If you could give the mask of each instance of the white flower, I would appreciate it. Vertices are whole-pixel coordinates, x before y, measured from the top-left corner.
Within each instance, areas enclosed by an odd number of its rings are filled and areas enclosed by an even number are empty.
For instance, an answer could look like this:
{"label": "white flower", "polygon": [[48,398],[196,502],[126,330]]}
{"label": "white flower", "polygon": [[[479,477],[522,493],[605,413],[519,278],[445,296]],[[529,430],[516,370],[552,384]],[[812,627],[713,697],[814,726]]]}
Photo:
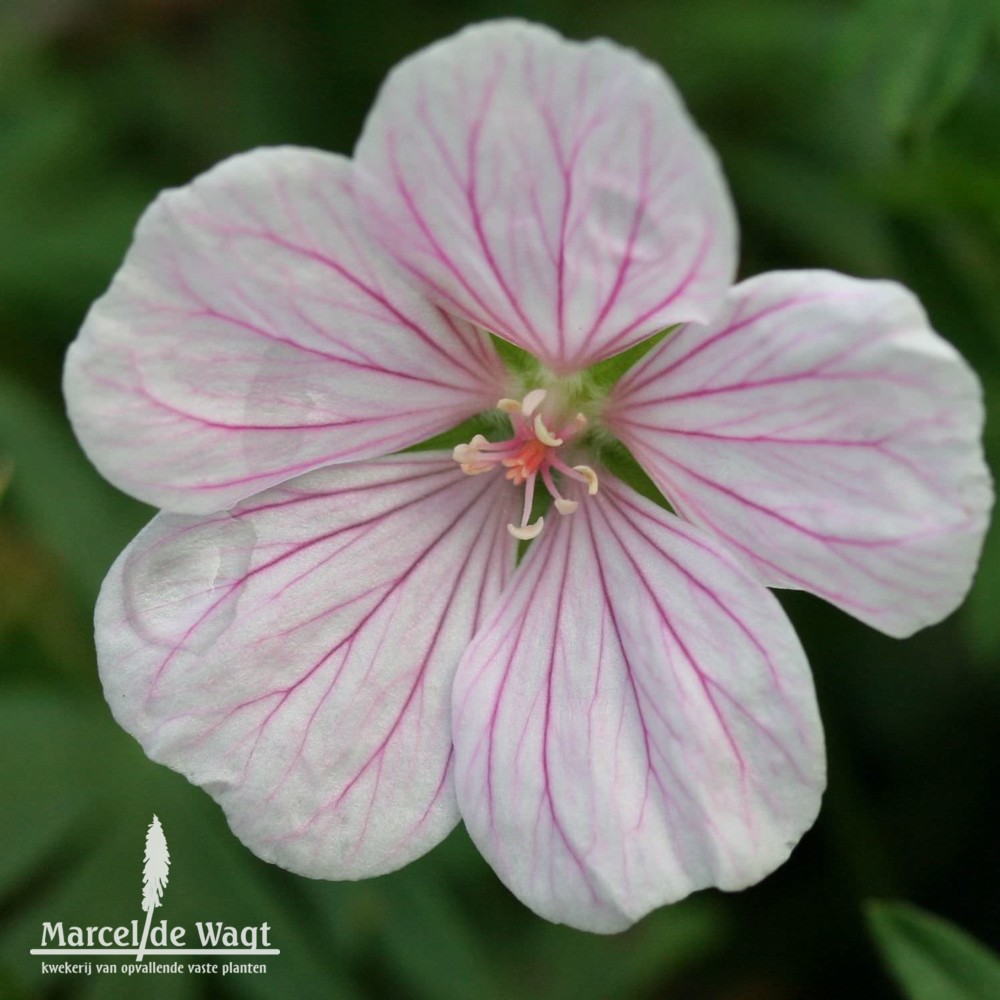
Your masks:
{"label": "white flower", "polygon": [[[153,758],[181,771],[220,801],[236,834],[261,857],[311,877],[357,878],[391,870],[428,851],[461,819],[507,886],[545,918],[610,932],[700,887],[742,888],[776,868],[816,817],[824,781],[822,733],[805,656],[768,585],[809,589],[888,634],[903,636],[950,613],[969,587],[993,496],[982,459],[980,387],[960,357],[932,332],[916,300],[899,285],[821,272],[770,273],[735,286],[734,212],[714,157],[661,70],[609,42],[568,43],[547,29],[508,20],[471,28],[408,59],[389,75],[352,159],[300,149],[259,150],[230,160],[151,206],[112,288],[93,308],[66,364],[66,394],[77,435],[102,473],[131,494],[164,508],[110,570],[96,613],[100,671],[113,712]],[[514,427],[501,442],[481,433],[452,452],[396,453],[497,405]],[[601,466],[601,435],[624,442],[673,505],[676,515],[641,497]],[[601,399],[584,370],[678,323]],[[539,365],[527,379],[506,372],[485,330],[534,355]],[[538,481],[553,497],[554,513],[535,518],[531,495]],[[516,571],[514,537],[536,539]]]}

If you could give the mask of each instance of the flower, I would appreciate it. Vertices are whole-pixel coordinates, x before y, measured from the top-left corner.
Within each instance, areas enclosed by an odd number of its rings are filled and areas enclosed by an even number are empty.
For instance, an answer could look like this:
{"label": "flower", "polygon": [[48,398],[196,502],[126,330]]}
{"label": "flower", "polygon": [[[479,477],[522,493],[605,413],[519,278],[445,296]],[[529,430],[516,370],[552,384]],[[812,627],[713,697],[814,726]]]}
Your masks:
{"label": "flower", "polygon": [[[982,410],[977,379],[900,285],[817,271],[769,273],[735,285],[735,219],[717,161],[660,69],[610,42],[570,43],[542,27],[505,20],[472,27],[409,58],[389,75],[351,159],[297,148],[261,150],[235,157],[153,203],[110,290],[93,307],[66,360],[65,390],[73,426],[93,462],[117,486],[163,509],[110,569],[95,614],[101,676],[113,714],[153,758],[180,771],[220,802],[236,835],[261,857],[313,878],[360,878],[400,867],[438,843],[461,820],[503,881],[539,915],[593,931],[612,932],[702,886],[747,887],[780,865],[816,816],[825,779],[822,731],[805,654],[768,585],[810,590],[889,635],[905,636],[954,610],[971,582],[993,496],[980,449]],[[674,509],[642,497],[608,469],[612,437],[638,460]],[[488,416],[453,450],[403,451],[483,412]],[[596,372],[649,347],[608,391]],[[487,331],[510,351],[536,361],[507,368]],[[516,540],[533,540],[518,566]]]}

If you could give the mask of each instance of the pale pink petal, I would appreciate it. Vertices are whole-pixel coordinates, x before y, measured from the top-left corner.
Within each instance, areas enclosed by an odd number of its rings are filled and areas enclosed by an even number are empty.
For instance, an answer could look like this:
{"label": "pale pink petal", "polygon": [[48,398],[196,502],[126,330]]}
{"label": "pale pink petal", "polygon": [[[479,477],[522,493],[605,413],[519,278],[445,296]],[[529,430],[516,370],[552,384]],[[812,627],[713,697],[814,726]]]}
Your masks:
{"label": "pale pink petal", "polygon": [[687,326],[654,350],[617,385],[605,415],[609,428],[628,446],[682,515],[717,534],[767,585],[810,590],[891,636],[904,636],[949,614],[964,598],[974,573],[993,496],[980,442],[983,420],[980,384],[961,356],[931,330],[917,299],[896,283],[855,279],[829,272],[803,271],[765,274],[733,288],[723,314],[709,327]]}
{"label": "pale pink petal", "polygon": [[495,402],[503,381],[500,364],[482,333],[442,313],[402,279],[373,248],[357,222],[352,193],[352,167],[344,157],[302,149],[280,148],[251,152],[226,161],[184,188],[164,193],[142,217],[134,243],[109,291],[93,306],[66,362],[65,387],[70,416],[83,446],[103,474],[121,488],[152,504],[183,512],[205,514],[315,467],[385,454],[435,435]]}
{"label": "pale pink petal", "polygon": [[601,492],[568,517],[552,519],[462,660],[456,679],[453,708],[458,802],[473,839],[510,889],[541,916],[587,930],[609,932],[622,929],[652,909],[708,885],[734,890],[752,884],[781,864],[817,814],[825,778],[822,732],[805,655],[775,597],[742,570],[719,542],[603,475]]}
{"label": "pale pink petal", "polygon": [[468,641],[513,571],[514,543],[506,531],[513,491],[501,479],[462,476],[448,454],[433,453],[390,458],[309,473],[210,518],[159,514],[118,559],[104,584],[97,610],[97,645],[104,692],[118,722],[140,741],[147,754],[204,787],[222,806],[236,835],[260,857],[302,874],[327,878],[358,878],[392,870],[422,854],[445,836],[457,821],[451,769],[450,694],[454,672]]}
{"label": "pale pink petal", "polygon": [[708,321],[735,272],[736,232],[732,206],[714,154],[690,120],[675,89],[659,67],[606,40],[570,43],[549,29],[507,19],[471,27],[414,55],[392,71],[370,114],[356,150],[360,195],[368,225],[439,303],[532,352],[558,372],[571,371],[618,352],[651,333],[681,320]]}

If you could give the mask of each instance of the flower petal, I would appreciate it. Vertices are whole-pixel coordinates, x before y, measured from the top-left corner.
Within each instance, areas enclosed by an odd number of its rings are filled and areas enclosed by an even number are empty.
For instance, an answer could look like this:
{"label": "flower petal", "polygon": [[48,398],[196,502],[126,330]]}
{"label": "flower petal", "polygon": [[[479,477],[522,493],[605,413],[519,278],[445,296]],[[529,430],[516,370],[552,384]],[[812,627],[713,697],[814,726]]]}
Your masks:
{"label": "flower petal", "polygon": [[710,885],[732,890],[754,883],[782,863],[817,814],[824,781],[823,740],[808,665],[795,633],[774,597],[744,572],[717,541],[602,474],[602,490],[570,516],[554,519],[475,638],[456,675],[453,709],[458,805],[474,840],[508,887],[540,915],[583,929],[602,932],[621,930],[653,908]]}
{"label": "flower petal", "polygon": [[558,372],[569,372],[618,352],[663,327],[684,320],[707,321],[733,277],[737,236],[732,206],[714,154],[690,120],[674,87],[657,66],[606,40],[574,43],[541,26],[507,19],[469,28],[404,60],[389,76],[370,114],[355,153],[365,222],[440,304],[532,352]]}
{"label": "flower petal", "polygon": [[209,518],[159,514],[117,561],[104,584],[97,610],[97,641],[102,683],[115,717],[154,760],[167,764],[207,790],[222,805],[235,834],[263,859],[312,877],[357,878],[392,870],[422,854],[446,835],[457,821],[451,772],[450,695],[453,674],[471,635],[513,570],[514,543],[505,530],[512,493],[490,477],[467,478],[440,452],[379,460],[310,473]]}
{"label": "flower petal", "polygon": [[904,636],[947,615],[960,603],[971,583],[993,497],[980,443],[983,415],[979,382],[961,357],[931,330],[917,299],[895,282],[859,280],[830,272],[765,273],[734,288],[724,312],[710,327],[686,327],[648,354],[616,387],[605,417],[610,428],[632,451],[682,515],[718,534],[767,585],[810,590],[891,636]]}
{"label": "flower petal", "polygon": [[109,291],[93,307],[66,360],[65,391],[74,428],[92,460],[113,483],[143,500],[172,510],[205,514],[315,467],[385,454],[429,437],[494,404],[503,387],[502,367],[482,334],[443,314],[403,281],[369,244],[356,219],[351,164],[342,157],[302,149],[282,148],[251,152],[226,161],[184,188],[164,193],[142,217],[134,243]]}

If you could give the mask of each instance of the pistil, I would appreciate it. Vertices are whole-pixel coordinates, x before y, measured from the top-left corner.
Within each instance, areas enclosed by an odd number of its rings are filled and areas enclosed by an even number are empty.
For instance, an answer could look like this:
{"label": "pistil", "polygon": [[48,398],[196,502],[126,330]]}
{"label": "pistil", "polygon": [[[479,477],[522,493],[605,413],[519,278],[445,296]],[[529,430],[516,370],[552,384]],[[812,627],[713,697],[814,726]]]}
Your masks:
{"label": "pistil", "polygon": [[544,525],[544,516],[529,524],[537,479],[541,477],[542,483],[553,498],[556,510],[562,515],[572,514],[579,506],[578,501],[567,499],[561,493],[553,476],[553,470],[586,486],[589,496],[598,492],[598,478],[593,469],[586,465],[570,466],[559,457],[559,450],[587,425],[586,417],[579,412],[554,434],[539,409],[546,398],[546,390],[536,389],[526,394],[522,401],[505,398],[498,401],[497,407],[510,417],[514,436],[501,442],[491,442],[479,433],[468,443],[456,446],[452,455],[466,474],[475,475],[490,471],[500,466],[506,468],[506,478],[516,485],[525,487],[524,502],[520,524],[508,524],[508,530],[516,539],[527,540],[538,537]]}

